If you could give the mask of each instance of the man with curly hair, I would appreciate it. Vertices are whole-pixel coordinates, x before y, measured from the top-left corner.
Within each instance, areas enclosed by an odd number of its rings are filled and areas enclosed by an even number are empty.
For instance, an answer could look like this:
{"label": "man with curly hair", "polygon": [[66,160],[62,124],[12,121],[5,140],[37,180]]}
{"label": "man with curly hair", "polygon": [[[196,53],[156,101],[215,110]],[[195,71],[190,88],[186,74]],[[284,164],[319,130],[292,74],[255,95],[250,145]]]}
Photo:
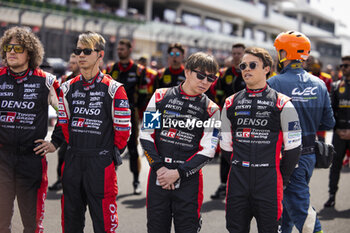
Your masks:
{"label": "man with curly hair", "polygon": [[47,177],[47,168],[46,153],[55,151],[62,141],[59,133],[55,133],[50,142],[42,140],[47,135],[48,113],[48,103],[57,109],[58,103],[58,96],[60,91],[59,84],[54,76],[38,68],[43,59],[44,51],[42,44],[36,36],[25,27],[14,27],[6,30],[0,41],[1,57],[6,66],[0,69],[0,195],[0,233],[11,233],[11,220],[13,213],[14,201],[16,197],[25,233],[43,232],[44,204],[46,196],[48,182]]}

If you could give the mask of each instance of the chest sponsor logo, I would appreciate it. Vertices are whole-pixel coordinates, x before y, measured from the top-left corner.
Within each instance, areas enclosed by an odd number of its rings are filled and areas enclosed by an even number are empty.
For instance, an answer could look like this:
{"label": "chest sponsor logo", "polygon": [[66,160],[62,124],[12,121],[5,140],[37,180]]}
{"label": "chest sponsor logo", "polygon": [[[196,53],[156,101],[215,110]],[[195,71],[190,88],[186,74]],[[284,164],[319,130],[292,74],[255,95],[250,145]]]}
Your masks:
{"label": "chest sponsor logo", "polygon": [[24,93],[34,93],[37,91],[34,89],[24,89]]}
{"label": "chest sponsor logo", "polygon": [[249,93],[249,95],[247,96],[255,98],[258,97],[262,97],[262,93],[260,92],[258,93]]}
{"label": "chest sponsor logo", "polygon": [[169,103],[176,105],[183,106],[184,102],[179,100],[176,98],[175,99],[171,99],[170,98]]}
{"label": "chest sponsor logo", "polygon": [[246,161],[242,161],[242,166],[245,167],[250,167],[250,162]]}
{"label": "chest sponsor logo", "polygon": [[84,105],[85,103],[85,101],[83,100],[73,100],[72,103],[74,105]]}
{"label": "chest sponsor logo", "polygon": [[257,110],[266,110],[268,106],[264,106],[258,105],[257,108]]}
{"label": "chest sponsor logo", "polygon": [[23,95],[23,99],[30,100],[39,98],[38,97],[38,93],[33,93],[29,94],[25,94]]}
{"label": "chest sponsor logo", "polygon": [[342,94],[344,93],[346,89],[344,88],[346,87],[340,87],[339,89],[339,93]]}
{"label": "chest sponsor logo", "polygon": [[256,117],[263,118],[269,118],[271,114],[271,112],[269,111],[257,111],[256,113]]}
{"label": "chest sponsor logo", "polygon": [[240,100],[239,99],[238,104],[243,105],[252,104],[252,100],[246,99],[241,99],[243,100]]}
{"label": "chest sponsor logo", "polygon": [[97,96],[104,97],[105,95],[105,93],[101,91],[100,92],[96,91],[92,91],[91,93],[90,91],[90,96]]}
{"label": "chest sponsor logo", "polygon": [[181,111],[182,109],[182,107],[177,105],[174,105],[169,103],[167,104],[166,104],[165,108],[171,109],[172,110]]}
{"label": "chest sponsor logo", "polygon": [[259,105],[274,106],[274,103],[272,101],[258,100],[257,101],[258,106]]}
{"label": "chest sponsor logo", "polygon": [[9,122],[11,123],[15,122],[16,114],[16,112],[7,112],[1,111],[0,114],[0,122]]}
{"label": "chest sponsor logo", "polygon": [[40,88],[40,83],[30,84],[25,83],[24,86],[24,88],[35,88],[33,89],[37,88]]}
{"label": "chest sponsor logo", "polygon": [[85,98],[86,97],[86,93],[80,92],[77,90],[73,93],[72,94],[72,98]]}
{"label": "chest sponsor logo", "polygon": [[252,126],[266,126],[268,124],[268,120],[266,119],[259,119],[253,118],[255,119],[243,118],[238,118],[237,121],[237,125]]}
{"label": "chest sponsor logo", "polygon": [[251,130],[250,128],[240,128],[242,129],[237,129],[236,133],[236,137],[249,138],[250,138]]}
{"label": "chest sponsor logo", "polygon": [[128,100],[124,99],[116,99],[115,102],[115,107],[118,108],[129,108],[129,104]]}
{"label": "chest sponsor logo", "polygon": [[339,102],[338,106],[340,107],[338,108],[350,108],[350,100],[344,99],[340,99]]}
{"label": "chest sponsor logo", "polygon": [[236,107],[235,105],[235,110],[247,109],[251,109],[251,105],[237,105]]}
{"label": "chest sponsor logo", "polygon": [[72,124],[73,127],[84,127],[84,125],[85,119],[83,118],[73,117]]}
{"label": "chest sponsor logo", "polygon": [[103,102],[93,102],[89,103],[89,108],[101,108],[103,104]]}
{"label": "chest sponsor logo", "polygon": [[11,92],[0,92],[0,96],[3,97],[8,97],[13,96],[13,93]]}
{"label": "chest sponsor logo", "polygon": [[235,112],[235,116],[243,115],[248,116],[252,113],[249,111],[237,111],[239,112]]}
{"label": "chest sponsor logo", "polygon": [[0,90],[8,90],[6,89],[12,90],[14,87],[14,85],[8,84],[5,82],[0,85]]}
{"label": "chest sponsor logo", "polygon": [[298,88],[294,88],[292,91],[292,95],[303,96],[313,96],[317,94],[316,90],[317,90],[318,87],[308,87],[304,89]]}
{"label": "chest sponsor logo", "polygon": [[231,75],[226,75],[225,78],[226,85],[227,83],[228,85],[232,83],[233,79],[233,76]]}
{"label": "chest sponsor logo", "polygon": [[100,101],[100,98],[102,97],[90,97],[90,100],[91,102],[96,101]]}
{"label": "chest sponsor logo", "polygon": [[11,101],[6,100],[2,100],[1,103],[1,108],[19,109],[33,109],[35,107],[35,103],[34,102],[24,101],[17,101],[9,100]]}
{"label": "chest sponsor logo", "polygon": [[99,109],[90,109],[83,107],[75,107],[73,112],[76,114],[89,115],[91,116],[94,115],[96,116],[100,114],[101,110]]}

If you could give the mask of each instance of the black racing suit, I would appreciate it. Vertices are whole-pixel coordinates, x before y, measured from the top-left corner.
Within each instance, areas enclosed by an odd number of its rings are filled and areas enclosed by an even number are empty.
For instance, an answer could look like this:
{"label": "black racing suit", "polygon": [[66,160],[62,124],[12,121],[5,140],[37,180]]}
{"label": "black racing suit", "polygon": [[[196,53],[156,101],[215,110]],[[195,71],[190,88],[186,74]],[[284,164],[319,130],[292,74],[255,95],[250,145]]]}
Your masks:
{"label": "black racing suit", "polygon": [[[47,165],[46,156],[36,155],[33,150],[35,146],[34,141],[38,139],[44,139],[47,133],[48,123],[48,104],[51,104],[56,110],[58,106],[58,97],[60,90],[58,82],[54,76],[39,69],[32,70],[28,69],[26,73],[20,77],[15,75],[7,68],[0,68],[0,232],[5,233],[11,232],[11,220],[13,212],[13,206],[15,198],[17,198],[18,204],[24,227],[24,233],[43,231],[44,206],[47,190]],[[52,142],[56,147],[60,144],[62,139],[56,138],[52,138]]]}
{"label": "black racing suit", "polygon": [[[256,218],[259,232],[277,232],[282,213],[283,186],[287,186],[289,178],[297,163],[301,152],[301,131],[298,116],[290,98],[266,86],[263,90],[255,91],[245,89],[227,98],[222,113],[222,139],[220,143],[222,150],[231,152],[231,167],[228,179],[228,184],[226,200],[226,227],[230,233],[242,232],[249,232],[252,216]],[[284,155],[281,154],[282,143],[284,143]]]}
{"label": "black racing suit", "polygon": [[350,81],[344,79],[336,82],[332,84],[331,95],[331,102],[336,122],[334,129],[333,140],[332,144],[334,145],[336,153],[335,157],[333,159],[332,165],[330,169],[329,193],[332,195],[335,195],[338,189],[338,184],[343,161],[347,149],[350,149],[350,140],[344,140],[340,138],[336,131],[339,130],[350,130]]}
{"label": "black racing suit", "polygon": [[179,69],[175,69],[171,67],[165,68],[162,69],[158,71],[158,79],[156,79],[155,84],[155,89],[161,88],[172,87],[180,85],[186,78],[185,79],[184,67],[182,64],[181,67]]}
{"label": "black racing suit", "polygon": [[62,224],[63,232],[70,233],[83,232],[86,207],[88,205],[95,233],[115,232],[118,224],[116,197],[118,192],[116,171],[115,170],[116,161],[119,151],[125,147],[130,133],[130,112],[126,93],[122,85],[114,80],[109,76],[99,72],[89,83],[80,75],[62,84],[62,93],[59,101],[59,121],[68,146],[63,167],[62,182],[63,187],[62,206]]}
{"label": "black racing suit", "polygon": [[112,78],[123,84],[126,91],[130,106],[131,112],[131,122],[132,126],[130,138],[127,144],[127,146],[130,156],[130,170],[133,174],[134,178],[134,183],[139,181],[138,179],[140,170],[140,166],[139,155],[137,150],[137,146],[139,120],[136,110],[142,109],[147,103],[145,102],[147,99],[147,93],[142,93],[143,89],[141,88],[147,84],[146,76],[146,70],[142,65],[135,64],[133,60],[130,60],[128,64],[122,64],[119,62],[114,64],[110,72]]}
{"label": "black racing suit", "polygon": [[[170,233],[172,217],[174,218],[175,232],[184,233],[196,233],[200,230],[201,224],[201,220],[200,211],[203,199],[203,181],[201,168],[211,160],[214,156],[218,141],[218,134],[220,126],[219,116],[220,112],[218,106],[205,95],[189,96],[184,93],[180,86],[169,88],[157,89],[150,101],[145,113],[161,113],[162,117],[156,118],[160,121],[150,121],[156,116],[144,117],[140,140],[151,168],[149,174],[147,200],[147,227],[149,233]],[[166,190],[157,184],[157,175],[156,171],[163,166],[170,169],[177,169],[180,175],[180,179],[175,184],[175,190]],[[211,123],[207,127],[199,125],[203,122]],[[160,128],[154,129],[157,122]]]}

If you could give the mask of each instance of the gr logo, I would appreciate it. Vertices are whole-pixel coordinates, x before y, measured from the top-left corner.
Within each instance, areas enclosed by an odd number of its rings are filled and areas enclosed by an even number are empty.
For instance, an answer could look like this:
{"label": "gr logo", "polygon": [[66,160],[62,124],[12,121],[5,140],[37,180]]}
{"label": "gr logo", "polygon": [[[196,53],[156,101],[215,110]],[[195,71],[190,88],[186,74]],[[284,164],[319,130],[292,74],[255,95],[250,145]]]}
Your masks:
{"label": "gr logo", "polygon": [[7,112],[1,111],[0,114],[0,122],[15,122],[16,112]]}
{"label": "gr logo", "polygon": [[161,112],[160,114],[158,109],[156,112],[146,111],[144,113],[143,120],[144,118],[143,127],[145,129],[160,129],[161,127],[161,118],[160,120]]}
{"label": "gr logo", "polygon": [[74,117],[72,121],[72,126],[77,127],[83,127],[84,125],[85,119],[83,118]]}

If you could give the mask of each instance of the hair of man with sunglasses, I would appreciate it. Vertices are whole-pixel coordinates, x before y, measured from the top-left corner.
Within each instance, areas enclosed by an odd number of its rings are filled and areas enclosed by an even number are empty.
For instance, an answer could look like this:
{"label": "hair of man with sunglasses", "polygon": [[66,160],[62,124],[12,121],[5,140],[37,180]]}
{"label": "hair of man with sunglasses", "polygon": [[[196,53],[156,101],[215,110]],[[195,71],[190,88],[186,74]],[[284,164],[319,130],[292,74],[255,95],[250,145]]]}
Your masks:
{"label": "hair of man with sunglasses", "polygon": [[198,53],[193,54],[186,60],[185,65],[185,69],[191,70],[198,69],[203,73],[207,72],[211,73],[215,75],[218,71],[218,65],[214,57],[208,54],[202,52],[198,52]]}
{"label": "hair of man with sunglasses", "polygon": [[271,69],[273,65],[273,60],[271,56],[268,52],[268,51],[262,48],[255,47],[251,47],[246,49],[245,49],[244,53],[246,54],[250,54],[255,56],[259,58],[260,58],[263,63],[263,68],[266,67],[270,67],[270,71],[266,74],[266,78],[268,78],[270,75]]}
{"label": "hair of man with sunglasses", "polygon": [[81,44],[89,48],[94,49],[100,51],[104,51],[105,49],[105,44],[106,42],[104,38],[99,34],[95,32],[87,31],[87,32],[80,34],[78,40]]}
{"label": "hair of man with sunglasses", "polygon": [[30,31],[30,28],[22,27],[12,27],[6,31],[0,42],[1,54],[4,64],[8,64],[7,63],[6,53],[3,47],[9,44],[12,39],[16,39],[19,45],[23,46],[24,49],[27,50],[28,54],[29,60],[28,64],[29,68],[34,69],[36,68],[42,63],[44,55],[44,49],[42,44],[39,39],[35,35],[35,34]]}
{"label": "hair of man with sunglasses", "polygon": [[175,48],[178,49],[183,55],[185,51],[184,48],[181,43],[177,42],[175,43],[169,44],[167,52],[168,52],[169,55],[170,53],[172,50],[173,49]]}

